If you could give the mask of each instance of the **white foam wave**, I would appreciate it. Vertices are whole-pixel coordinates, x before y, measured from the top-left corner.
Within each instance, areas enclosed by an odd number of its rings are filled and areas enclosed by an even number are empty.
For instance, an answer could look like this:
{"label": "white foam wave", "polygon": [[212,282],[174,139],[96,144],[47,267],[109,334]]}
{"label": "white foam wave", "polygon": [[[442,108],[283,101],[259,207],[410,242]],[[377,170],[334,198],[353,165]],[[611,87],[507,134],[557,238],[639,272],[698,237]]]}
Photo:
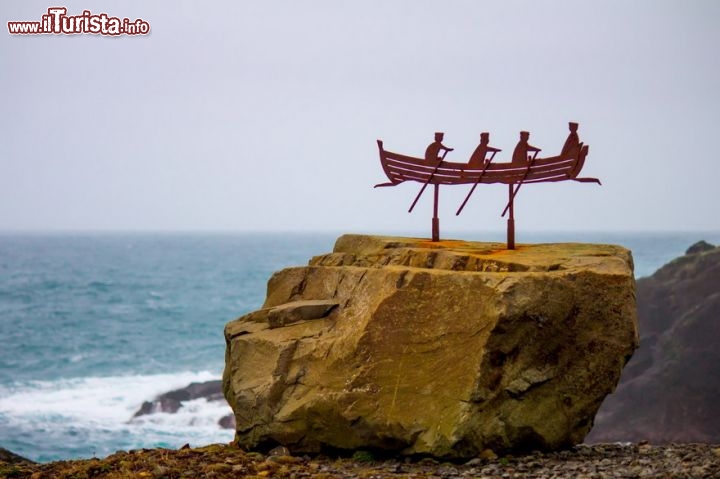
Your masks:
{"label": "white foam wave", "polygon": [[80,420],[117,421],[127,421],[144,401],[151,400],[159,394],[186,386],[192,382],[202,382],[218,378],[210,372],[183,372],[174,374],[78,378],[53,381],[35,381],[17,384],[4,390],[0,389],[0,412],[10,416],[18,416],[59,415]]}
{"label": "white foam wave", "polygon": [[79,362],[83,360],[87,357],[85,354],[74,354],[76,355],[72,355],[69,360],[71,363],[75,363]]}
{"label": "white foam wave", "polygon": [[[224,401],[210,402],[200,399],[184,402],[177,414],[158,413],[131,419],[144,401],[150,401],[160,394],[186,386],[193,382],[201,382],[218,379],[218,374],[206,372],[185,372],[173,374],[80,378],[51,381],[38,381],[16,384],[11,387],[0,388],[0,419],[16,432],[35,433],[51,431],[56,441],[74,441],[78,437],[104,444],[98,452],[111,452],[116,449],[161,446],[174,447],[188,442],[193,445],[231,441],[233,432],[219,427],[218,420],[232,411]],[[116,444],[114,438],[121,439]]]}
{"label": "white foam wave", "polygon": [[202,398],[183,402],[181,408],[175,413],[157,413],[136,417],[129,422],[136,425],[153,425],[178,429],[189,427],[198,427],[212,429],[217,429],[219,419],[231,412],[229,406],[225,403],[221,401],[208,402],[206,399]]}

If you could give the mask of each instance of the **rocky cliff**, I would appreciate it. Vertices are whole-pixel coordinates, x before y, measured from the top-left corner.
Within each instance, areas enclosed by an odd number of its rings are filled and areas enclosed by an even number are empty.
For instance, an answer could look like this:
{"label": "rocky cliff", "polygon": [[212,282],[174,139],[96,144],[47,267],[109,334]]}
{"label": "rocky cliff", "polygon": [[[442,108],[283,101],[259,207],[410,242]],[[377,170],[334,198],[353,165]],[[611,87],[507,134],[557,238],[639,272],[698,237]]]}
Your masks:
{"label": "rocky cliff", "polygon": [[471,457],[488,448],[498,451],[554,449],[582,442],[604,397],[614,389],[623,367],[638,344],[632,256],[622,247],[584,244],[528,245],[509,252],[500,244],[447,241],[436,243],[415,239],[348,235],[338,238],[333,253],[313,258],[308,266],[285,269],[271,276],[264,307],[227,324],[225,331],[227,345],[223,389],[236,417],[236,440],[242,446],[263,449],[282,444],[294,452],[361,448],[446,457]]}
{"label": "rocky cliff", "polygon": [[649,277],[637,280],[638,311],[641,335],[640,349],[624,371],[616,393],[608,397],[598,414],[596,426],[588,438],[591,442],[648,440],[655,443],[684,442],[720,442],[720,404],[717,399],[720,388],[720,349],[717,344],[720,337],[720,248],[701,241],[688,249],[687,254],[674,260]]}
{"label": "rocky cliff", "polygon": [[0,448],[0,462],[3,462],[7,464],[29,464],[33,462],[12,452],[2,448]]}

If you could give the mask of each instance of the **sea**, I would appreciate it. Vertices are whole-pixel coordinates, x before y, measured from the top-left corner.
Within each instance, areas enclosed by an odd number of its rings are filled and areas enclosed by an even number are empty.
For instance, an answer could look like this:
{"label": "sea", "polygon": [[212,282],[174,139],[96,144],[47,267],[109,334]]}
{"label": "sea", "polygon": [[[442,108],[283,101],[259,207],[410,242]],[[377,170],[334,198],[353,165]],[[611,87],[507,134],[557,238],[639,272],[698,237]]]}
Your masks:
{"label": "sea", "polygon": [[[201,399],[185,402],[177,414],[159,413],[132,418],[142,404],[160,394],[196,382],[220,379],[224,365],[224,324],[262,305],[268,280],[273,272],[289,266],[305,265],[311,257],[331,251],[338,234],[330,233],[0,233],[0,447],[38,462],[106,456],[120,450],[161,447],[172,448],[231,442],[234,432],[220,427],[217,420],[232,412],[226,403]],[[647,233],[523,232],[517,242],[584,242],[618,244],[633,250],[636,277],[648,276],[701,239],[719,245],[720,233],[664,232]],[[463,232],[447,236],[465,240],[504,241],[504,233],[499,232]],[[395,232],[407,236],[423,236],[418,232]]]}

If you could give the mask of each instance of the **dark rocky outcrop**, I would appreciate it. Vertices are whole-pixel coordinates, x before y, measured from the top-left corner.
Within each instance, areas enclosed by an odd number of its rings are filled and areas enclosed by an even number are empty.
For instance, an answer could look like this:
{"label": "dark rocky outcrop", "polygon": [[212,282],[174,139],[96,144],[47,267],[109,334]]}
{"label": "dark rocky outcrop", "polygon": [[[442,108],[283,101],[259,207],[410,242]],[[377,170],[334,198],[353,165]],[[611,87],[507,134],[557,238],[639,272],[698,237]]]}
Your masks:
{"label": "dark rocky outcrop", "polygon": [[30,464],[34,462],[5,449],[0,448],[0,461],[9,464]]}
{"label": "dark rocky outcrop", "polygon": [[236,428],[236,424],[235,417],[233,414],[229,414],[224,416],[218,421],[219,426],[220,426],[225,429],[234,429]]}
{"label": "dark rocky outcrop", "polygon": [[654,443],[685,442],[720,442],[720,333],[720,249],[702,241],[690,247],[685,255],[674,260],[660,269],[651,276],[637,280],[637,299],[641,338],[640,347],[624,371],[616,392],[608,397],[599,412],[594,429],[587,438],[588,442],[649,440]]}
{"label": "dark rocky outcrop", "polygon": [[178,411],[182,405],[182,401],[187,401],[195,399],[204,398],[210,401],[215,401],[224,400],[221,380],[214,380],[200,383],[192,383],[188,386],[159,395],[152,401],[145,401],[137,412],[133,416],[133,418],[141,416],[160,412],[169,413],[174,413]]}
{"label": "dark rocky outcrop", "polygon": [[263,308],[227,324],[225,331],[227,344],[223,391],[235,414],[237,443],[242,447],[268,449],[280,444],[295,452],[315,452],[327,449],[365,449],[453,458],[475,456],[487,448],[508,452],[568,447],[583,440],[604,397],[614,389],[624,365],[638,344],[632,259],[628,250],[616,246],[577,244],[523,245],[513,252],[498,244],[457,241],[432,242],[415,239],[346,235],[339,238],[332,253],[313,258],[308,266],[285,269],[272,275]]}
{"label": "dark rocky outcrop", "polygon": [[690,246],[687,250],[685,254],[688,255],[709,251],[715,248],[715,246],[702,240]]}
{"label": "dark rocky outcrop", "polygon": [[[183,401],[203,398],[209,401],[220,401],[225,402],[225,398],[222,391],[222,380],[213,380],[200,383],[192,383],[186,387],[161,394],[151,401],[145,401],[132,417],[135,418],[146,415],[158,413],[176,413],[181,407]],[[235,429],[235,419],[234,415],[230,414],[222,417],[218,420],[218,425],[225,429]],[[288,319],[280,316],[281,319],[290,321],[292,318]]]}

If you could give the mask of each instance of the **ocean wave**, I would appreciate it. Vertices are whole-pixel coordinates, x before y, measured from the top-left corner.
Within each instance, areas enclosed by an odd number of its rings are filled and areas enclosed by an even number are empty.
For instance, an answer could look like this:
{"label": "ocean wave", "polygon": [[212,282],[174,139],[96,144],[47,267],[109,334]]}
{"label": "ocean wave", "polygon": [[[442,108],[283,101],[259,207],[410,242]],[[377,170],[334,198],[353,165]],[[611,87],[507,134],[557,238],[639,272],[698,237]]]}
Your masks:
{"label": "ocean wave", "polygon": [[0,422],[3,426],[0,436],[0,441],[10,440],[14,437],[35,438],[38,447],[41,443],[53,442],[40,449],[53,452],[51,456],[34,458],[42,461],[63,457],[87,457],[113,453],[119,446],[126,449],[146,447],[178,447],[186,442],[196,445],[218,442],[229,442],[232,438],[232,431],[222,429],[218,424],[219,419],[232,411],[224,401],[209,402],[203,398],[184,402],[177,413],[157,413],[133,418],[133,414],[138,410],[144,401],[151,401],[159,394],[183,387],[193,382],[201,382],[218,379],[218,375],[208,371],[167,374],[77,378],[52,381],[29,381],[0,387]]}
{"label": "ocean wave", "polygon": [[103,420],[127,421],[142,403],[162,393],[185,386],[193,382],[201,382],[218,379],[218,375],[207,371],[201,372],[181,372],[172,374],[140,375],[62,379],[54,381],[27,381],[0,388],[0,413],[13,417],[18,417],[57,414],[80,420]]}
{"label": "ocean wave", "polygon": [[220,418],[232,412],[228,405],[223,401],[208,401],[204,398],[201,398],[182,402],[182,407],[175,413],[164,413],[160,412],[131,418],[129,424],[140,426],[161,426],[164,428],[171,428],[179,430],[183,428],[191,427],[196,428],[207,428],[213,430],[218,429],[218,422]]}

